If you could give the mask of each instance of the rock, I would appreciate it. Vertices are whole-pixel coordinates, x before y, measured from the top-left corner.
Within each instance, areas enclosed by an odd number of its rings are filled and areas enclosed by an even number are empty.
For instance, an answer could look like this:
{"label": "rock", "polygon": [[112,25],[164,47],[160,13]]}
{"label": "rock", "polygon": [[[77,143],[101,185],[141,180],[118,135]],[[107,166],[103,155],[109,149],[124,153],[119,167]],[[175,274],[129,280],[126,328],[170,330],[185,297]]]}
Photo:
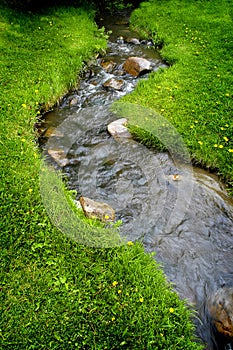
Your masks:
{"label": "rock", "polygon": [[233,341],[233,287],[229,288],[221,288],[209,299],[207,304],[208,306],[210,317],[218,332],[222,335]]}
{"label": "rock", "polygon": [[73,96],[69,102],[69,106],[71,107],[77,105],[79,101],[79,98],[76,96],[74,96],[74,98]]}
{"label": "rock", "polygon": [[117,91],[123,90],[124,85],[124,81],[121,79],[109,78],[111,79],[109,79],[104,83],[103,84],[104,87],[108,89],[119,90]]}
{"label": "rock", "polygon": [[101,63],[100,63],[102,67],[106,72],[111,73],[116,66],[116,63],[114,61],[110,60],[111,61],[106,61],[102,60]]}
{"label": "rock", "polygon": [[138,57],[129,57],[125,62],[123,66],[124,70],[128,73],[132,75],[137,77],[138,76],[146,73],[152,70],[152,66],[150,62],[146,59]]}
{"label": "rock", "polygon": [[90,218],[96,218],[102,221],[107,222],[111,222],[115,220],[115,212],[113,208],[107,204],[103,202],[98,202],[83,196],[79,198],[80,203],[86,216]]}
{"label": "rock", "polygon": [[127,124],[127,120],[126,118],[122,118],[115,121],[114,121],[107,126],[107,129],[111,136],[121,138],[131,138],[131,134],[130,133],[125,125]]}
{"label": "rock", "polygon": [[61,149],[53,150],[55,149],[50,149],[49,148],[48,153],[59,166],[63,167],[69,164],[69,160],[66,157],[65,152]]}
{"label": "rock", "polygon": [[59,129],[53,126],[51,126],[47,128],[43,134],[43,136],[47,138],[53,137],[57,136],[55,137],[64,137],[64,134],[63,134],[57,130]]}
{"label": "rock", "polygon": [[127,38],[126,41],[127,43],[136,45],[140,45],[140,43],[139,39],[135,38]]}

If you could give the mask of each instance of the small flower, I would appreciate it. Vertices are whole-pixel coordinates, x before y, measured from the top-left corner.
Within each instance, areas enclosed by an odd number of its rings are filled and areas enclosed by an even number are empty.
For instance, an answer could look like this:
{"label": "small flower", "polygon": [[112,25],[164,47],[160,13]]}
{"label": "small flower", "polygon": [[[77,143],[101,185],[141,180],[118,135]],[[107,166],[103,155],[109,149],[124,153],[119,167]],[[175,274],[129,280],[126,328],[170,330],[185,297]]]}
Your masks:
{"label": "small flower", "polygon": [[37,89],[36,88],[35,93],[38,93],[40,91]]}
{"label": "small flower", "polygon": [[106,214],[104,217],[107,221],[110,217],[109,216],[109,215]]}
{"label": "small flower", "polygon": [[166,110],[162,109],[161,108],[161,112],[164,112]]}
{"label": "small flower", "polygon": [[129,246],[133,246],[135,244],[131,241],[128,241],[127,244]]}
{"label": "small flower", "polygon": [[139,301],[142,303],[144,300],[144,298],[142,297],[140,297]]}
{"label": "small flower", "polygon": [[33,189],[29,188],[28,192],[31,193],[32,193]]}
{"label": "small flower", "polygon": [[191,129],[194,128],[194,125],[191,125],[190,127]]}
{"label": "small flower", "polygon": [[221,149],[223,148],[223,145],[221,145],[217,146]]}
{"label": "small flower", "polygon": [[218,144],[214,144],[214,147],[217,148],[218,146]]}
{"label": "small flower", "polygon": [[113,288],[114,287],[119,283],[116,281],[114,281],[112,284]]}
{"label": "small flower", "polygon": [[227,150],[231,153],[233,153],[233,149],[229,149]]}
{"label": "small flower", "polygon": [[231,95],[228,93],[226,93],[225,96],[228,97]]}
{"label": "small flower", "polygon": [[226,137],[223,137],[223,139],[227,142],[230,140]]}
{"label": "small flower", "polygon": [[24,108],[26,108],[27,107],[25,103],[24,102],[21,106]]}
{"label": "small flower", "polygon": [[225,128],[224,127],[220,127],[221,130],[225,130]]}
{"label": "small flower", "polygon": [[169,308],[169,312],[172,313],[174,312],[174,308],[170,307],[172,308]]}
{"label": "small flower", "polygon": [[118,292],[118,294],[121,294],[122,292],[123,291],[119,289]]}
{"label": "small flower", "polygon": [[159,336],[164,337],[164,334],[162,333],[159,334],[161,335]]}
{"label": "small flower", "polygon": [[112,322],[115,321],[115,317],[112,317],[111,321],[112,319]]}
{"label": "small flower", "polygon": [[202,141],[198,141],[198,142],[201,146],[203,143]]}
{"label": "small flower", "polygon": [[225,127],[229,127],[229,125],[227,124],[225,124]]}
{"label": "small flower", "polygon": [[24,138],[21,139],[22,142],[26,142],[26,139]]}

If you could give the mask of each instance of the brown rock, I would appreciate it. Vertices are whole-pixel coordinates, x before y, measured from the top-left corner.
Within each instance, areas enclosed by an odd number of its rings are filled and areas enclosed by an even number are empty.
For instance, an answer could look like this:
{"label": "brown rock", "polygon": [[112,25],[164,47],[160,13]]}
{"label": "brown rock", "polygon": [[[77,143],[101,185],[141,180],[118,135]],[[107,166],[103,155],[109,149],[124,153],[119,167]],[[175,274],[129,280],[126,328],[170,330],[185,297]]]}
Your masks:
{"label": "brown rock", "polygon": [[104,87],[108,89],[118,90],[118,91],[123,89],[124,85],[124,81],[121,79],[110,78],[109,80],[108,80],[104,83],[103,84]]}
{"label": "brown rock", "polygon": [[122,118],[115,121],[114,121],[107,126],[107,129],[111,136],[115,137],[124,138],[131,138],[131,135],[126,126],[127,122],[127,120],[126,118]]}
{"label": "brown rock", "polygon": [[98,202],[93,200],[86,197],[80,197],[79,200],[86,216],[90,218],[96,218],[102,221],[107,222],[111,222],[115,220],[115,212],[113,208],[106,203],[102,202]]}
{"label": "brown rock", "polygon": [[101,61],[101,63],[100,63],[102,67],[106,72],[111,73],[115,67],[116,65],[116,63],[115,62],[111,60],[109,61],[103,61],[105,60]]}
{"label": "brown rock", "polygon": [[128,73],[134,76],[138,76],[146,73],[152,70],[152,68],[151,63],[147,60],[143,58],[137,57],[129,57],[125,62],[123,66],[124,70]]}
{"label": "brown rock", "polygon": [[69,164],[69,160],[66,158],[66,154],[65,153],[62,149],[58,149],[54,150],[55,149],[50,149],[49,148],[48,153],[59,166],[63,167]]}
{"label": "brown rock", "polygon": [[208,305],[209,313],[213,323],[215,326],[218,332],[224,336],[233,340],[233,287],[229,288],[222,288],[217,291],[208,301]]}

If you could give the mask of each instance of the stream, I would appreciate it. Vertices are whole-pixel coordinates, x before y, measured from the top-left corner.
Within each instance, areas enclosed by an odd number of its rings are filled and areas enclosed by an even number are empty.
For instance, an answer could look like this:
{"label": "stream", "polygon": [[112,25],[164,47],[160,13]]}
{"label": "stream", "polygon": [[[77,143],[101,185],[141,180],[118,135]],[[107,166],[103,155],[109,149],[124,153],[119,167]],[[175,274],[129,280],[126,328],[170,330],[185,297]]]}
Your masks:
{"label": "stream", "polygon": [[[206,303],[210,295],[222,287],[233,287],[233,279],[233,201],[228,196],[218,177],[203,170],[181,162],[169,153],[151,150],[131,139],[116,140],[107,133],[107,125],[118,118],[111,110],[112,102],[133,91],[140,79],[146,79],[148,74],[136,77],[126,73],[122,67],[127,58],[131,56],[143,57],[150,61],[154,72],[161,68],[169,69],[161,59],[159,52],[154,49],[153,42],[140,40],[137,33],[130,31],[127,18],[114,16],[100,21],[102,26],[113,32],[110,36],[106,55],[93,61],[85,72],[77,90],[71,92],[62,99],[60,105],[45,115],[41,127],[40,143],[46,154],[52,150],[62,149],[64,154],[55,164],[61,167],[68,180],[69,187],[76,190],[78,194],[99,201],[106,202],[116,210],[116,220],[122,220],[121,232],[130,241],[141,240],[147,252],[156,252],[156,259],[162,266],[169,281],[173,283],[174,288],[182,299],[186,299],[198,312],[198,317],[195,321],[198,335],[207,345],[207,349],[233,349],[233,344],[215,336],[209,318]],[[103,86],[110,79],[116,79],[117,86]],[[175,181],[174,174],[179,174],[179,180]],[[136,113],[139,108],[133,105]]]}

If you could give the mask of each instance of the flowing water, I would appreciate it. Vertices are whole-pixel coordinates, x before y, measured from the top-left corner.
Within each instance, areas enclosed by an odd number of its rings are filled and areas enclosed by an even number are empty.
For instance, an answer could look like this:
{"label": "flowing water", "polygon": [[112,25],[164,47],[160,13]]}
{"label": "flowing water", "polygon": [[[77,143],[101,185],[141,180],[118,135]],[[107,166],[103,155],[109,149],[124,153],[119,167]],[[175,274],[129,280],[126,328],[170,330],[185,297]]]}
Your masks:
{"label": "flowing water", "polygon": [[[209,349],[231,349],[231,344],[220,340],[218,344],[214,344],[213,330],[210,324],[205,302],[211,293],[224,286],[233,286],[233,201],[227,195],[217,176],[200,169],[194,168],[189,164],[180,162],[171,154],[150,150],[131,139],[116,140],[107,133],[107,125],[118,117],[109,110],[112,102],[134,89],[139,79],[146,79],[146,76],[136,78],[124,73],[121,66],[129,56],[146,57],[153,65],[153,71],[165,66],[151,42],[127,43],[122,38],[137,38],[136,34],[129,31],[127,23],[115,17],[110,26],[106,21],[101,21],[106,28],[114,31],[110,37],[108,51],[104,58],[99,58],[88,67],[78,89],[63,98],[61,105],[46,115],[42,126],[43,132],[40,140],[46,150],[62,149],[65,156],[62,160],[63,171],[67,176],[70,188],[77,190],[78,194],[110,204],[116,211],[116,218],[122,220],[121,232],[130,240],[141,240],[147,252],[156,252],[156,260],[161,263],[168,278],[174,285],[181,298],[185,299],[197,309],[199,319],[196,320],[197,333],[207,345]],[[120,89],[105,88],[102,84],[110,78],[115,78],[123,81]],[[114,61],[114,68],[109,72],[102,68],[101,62]],[[179,178],[173,175],[179,174]]]}

